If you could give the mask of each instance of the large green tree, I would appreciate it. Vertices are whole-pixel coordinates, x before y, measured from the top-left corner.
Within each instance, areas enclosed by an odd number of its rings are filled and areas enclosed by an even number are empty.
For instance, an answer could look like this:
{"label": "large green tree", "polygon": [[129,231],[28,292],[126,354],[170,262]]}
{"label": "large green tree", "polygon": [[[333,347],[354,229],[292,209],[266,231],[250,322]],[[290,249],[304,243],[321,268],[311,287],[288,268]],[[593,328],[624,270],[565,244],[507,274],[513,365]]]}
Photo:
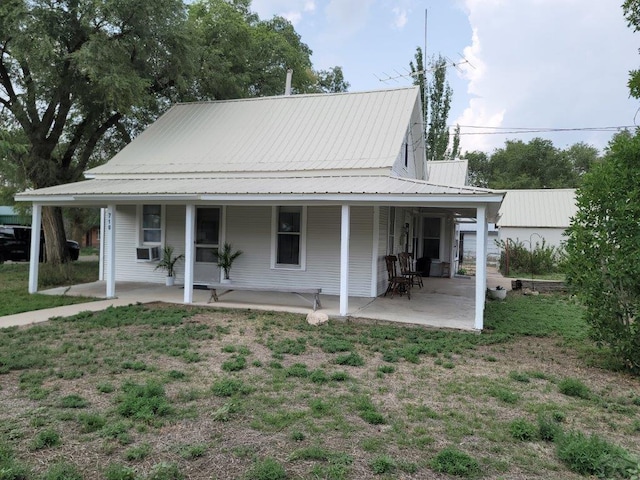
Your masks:
{"label": "large green tree", "polygon": [[[26,151],[14,149],[0,158],[0,163],[9,167],[0,172],[2,183],[17,188],[40,188],[80,180],[86,169],[109,158],[175,101],[223,99],[283,94],[287,69],[293,69],[293,89],[294,93],[344,91],[349,87],[339,67],[319,72],[313,70],[310,59],[311,51],[287,20],[277,17],[263,21],[250,11],[251,0],[202,0],[186,4],[181,0],[4,0],[0,5],[0,124],[6,138],[17,138],[27,147]],[[62,262],[66,261],[65,238],[62,215],[60,208],[48,208],[42,211],[48,261]]]}
{"label": "large green tree", "polygon": [[597,149],[584,143],[577,143],[565,149],[557,149],[551,141],[540,138],[535,138],[526,143],[520,140],[508,140],[503,148],[496,149],[491,155],[481,152],[467,152],[461,157],[469,160],[469,178],[471,185],[499,189],[569,188],[575,188],[580,184],[582,176],[599,160],[599,153]]}
{"label": "large green tree", "polygon": [[640,130],[632,134],[624,131],[614,137],[603,160],[584,175],[583,183],[577,191],[577,203],[578,211],[568,230],[567,253],[567,280],[586,307],[586,318],[590,325],[593,338],[610,346],[612,350],[625,365],[633,370],[640,371],[640,284],[640,211]]}
{"label": "large green tree", "polygon": [[[96,146],[108,132],[117,132],[126,116],[135,116],[139,110],[151,111],[158,110],[160,101],[175,97],[191,69],[190,42],[187,32],[185,11],[180,0],[157,0],[153,2],[130,0],[111,1],[49,0],[5,0],[0,5],[0,103],[3,107],[2,115],[27,141],[29,152],[21,157],[26,178],[32,187],[40,188],[78,180],[89,164]],[[44,208],[43,219],[48,260],[55,263],[67,261],[61,208]]]}
{"label": "large green tree", "polygon": [[446,78],[447,62],[445,58],[441,56],[432,58],[429,68],[425,66],[422,49],[418,47],[415,54],[415,63],[410,61],[410,66],[415,85],[419,85],[423,104],[423,112],[425,129],[426,149],[427,161],[456,159],[460,152],[460,132],[458,126],[454,131],[453,139],[450,138],[448,119],[453,92]]}

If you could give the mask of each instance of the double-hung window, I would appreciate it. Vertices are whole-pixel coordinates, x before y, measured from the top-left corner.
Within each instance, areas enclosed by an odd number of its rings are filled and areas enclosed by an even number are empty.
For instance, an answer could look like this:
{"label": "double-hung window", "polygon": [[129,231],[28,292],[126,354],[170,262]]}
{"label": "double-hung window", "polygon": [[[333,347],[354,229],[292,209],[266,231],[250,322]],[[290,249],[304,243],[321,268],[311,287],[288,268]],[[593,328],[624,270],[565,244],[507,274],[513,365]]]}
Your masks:
{"label": "double-hung window", "polygon": [[160,244],[162,241],[162,205],[142,205],[142,220],[141,225],[142,235],[142,244]]}
{"label": "double-hung window", "polygon": [[281,206],[274,209],[274,230],[272,263],[272,267],[277,268],[282,268],[305,269],[305,250],[306,252],[305,239],[306,208],[299,206]]}

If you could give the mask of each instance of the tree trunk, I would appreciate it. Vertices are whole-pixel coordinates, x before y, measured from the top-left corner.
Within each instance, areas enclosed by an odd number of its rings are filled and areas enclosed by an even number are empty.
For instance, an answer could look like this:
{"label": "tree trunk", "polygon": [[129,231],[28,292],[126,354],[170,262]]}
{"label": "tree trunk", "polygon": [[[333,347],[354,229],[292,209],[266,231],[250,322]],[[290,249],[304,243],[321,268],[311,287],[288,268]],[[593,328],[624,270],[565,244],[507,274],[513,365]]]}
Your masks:
{"label": "tree trunk", "polygon": [[42,212],[42,220],[45,238],[45,244],[46,262],[52,264],[59,264],[69,262],[69,254],[66,245],[66,238],[61,207],[43,207]]}

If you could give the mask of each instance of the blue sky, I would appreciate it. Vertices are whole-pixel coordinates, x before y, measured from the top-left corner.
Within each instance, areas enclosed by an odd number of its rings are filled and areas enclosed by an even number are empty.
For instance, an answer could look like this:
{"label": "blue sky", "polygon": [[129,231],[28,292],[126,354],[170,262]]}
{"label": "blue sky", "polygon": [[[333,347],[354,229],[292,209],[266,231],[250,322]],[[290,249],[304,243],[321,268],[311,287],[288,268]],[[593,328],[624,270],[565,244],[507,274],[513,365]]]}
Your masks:
{"label": "blue sky", "polygon": [[410,85],[408,77],[385,81],[378,80],[405,74],[418,46],[424,47],[425,31],[425,8],[427,12],[427,55],[441,54],[459,65],[449,67],[448,78],[454,93],[449,121],[462,125],[462,149],[491,151],[504,145],[505,139],[520,139],[527,141],[535,136],[551,139],[557,147],[565,147],[577,142],[586,142],[603,150],[614,132],[583,131],[492,134],[486,132],[513,132],[517,129],[546,128],[565,129],[622,126],[640,124],[639,101],[629,98],[626,85],[629,70],[640,66],[640,33],[635,34],[627,27],[620,7],[620,0],[266,0],[253,0],[253,10],[263,18],[282,15],[291,20],[303,41],[314,51],[312,59],[315,68],[324,69],[337,65],[341,65],[353,92]]}

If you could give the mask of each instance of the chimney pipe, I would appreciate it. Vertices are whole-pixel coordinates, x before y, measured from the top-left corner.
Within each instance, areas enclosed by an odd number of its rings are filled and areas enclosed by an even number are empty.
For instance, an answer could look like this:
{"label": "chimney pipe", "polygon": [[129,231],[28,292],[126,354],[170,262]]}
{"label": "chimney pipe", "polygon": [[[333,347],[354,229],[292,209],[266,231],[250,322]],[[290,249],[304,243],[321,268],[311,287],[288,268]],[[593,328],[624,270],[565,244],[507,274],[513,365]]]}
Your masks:
{"label": "chimney pipe", "polygon": [[291,87],[293,70],[288,68],[287,72],[286,81],[285,91],[284,95],[287,96],[291,95]]}

